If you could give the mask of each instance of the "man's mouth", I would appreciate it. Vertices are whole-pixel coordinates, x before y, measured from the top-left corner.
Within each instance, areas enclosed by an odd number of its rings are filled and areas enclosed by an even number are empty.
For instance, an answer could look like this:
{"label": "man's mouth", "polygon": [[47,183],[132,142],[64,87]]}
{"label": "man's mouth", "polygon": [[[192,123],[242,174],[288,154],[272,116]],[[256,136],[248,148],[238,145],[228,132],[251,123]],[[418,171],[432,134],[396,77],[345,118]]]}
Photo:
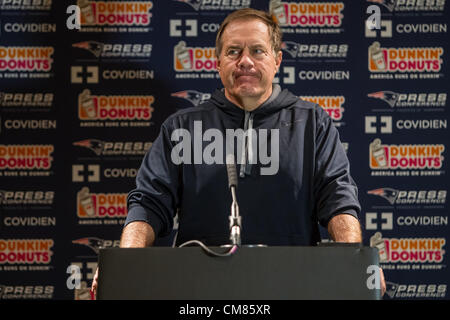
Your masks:
{"label": "man's mouth", "polygon": [[235,72],[234,74],[234,78],[237,79],[238,79],[242,77],[246,77],[244,78],[251,77],[258,77],[258,74],[254,72]]}

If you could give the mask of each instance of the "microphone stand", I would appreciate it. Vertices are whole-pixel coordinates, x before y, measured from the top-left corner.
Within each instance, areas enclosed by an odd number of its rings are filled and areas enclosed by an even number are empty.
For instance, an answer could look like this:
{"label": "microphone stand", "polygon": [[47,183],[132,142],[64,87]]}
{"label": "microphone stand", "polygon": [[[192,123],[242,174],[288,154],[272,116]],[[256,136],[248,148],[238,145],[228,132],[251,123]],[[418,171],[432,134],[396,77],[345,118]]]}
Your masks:
{"label": "microphone stand", "polygon": [[[225,253],[219,253],[215,252],[210,249],[200,241],[196,240],[191,240],[186,242],[178,247],[183,247],[192,244],[196,244],[201,246],[209,255],[222,257],[229,256],[235,253],[241,245],[241,217],[239,214],[239,208],[237,202],[236,189],[238,182],[236,168],[233,155],[228,155],[226,165],[229,184],[232,196],[231,215],[229,216],[230,238],[231,242],[231,248]],[[225,245],[224,247],[230,246],[230,245]]]}
{"label": "microphone stand", "polygon": [[232,201],[231,210],[231,214],[229,217],[230,225],[229,223],[230,229],[230,236],[231,244],[234,245],[240,246],[241,244],[241,217],[239,214],[239,208],[237,203],[236,194],[236,187],[235,185],[231,185]]}

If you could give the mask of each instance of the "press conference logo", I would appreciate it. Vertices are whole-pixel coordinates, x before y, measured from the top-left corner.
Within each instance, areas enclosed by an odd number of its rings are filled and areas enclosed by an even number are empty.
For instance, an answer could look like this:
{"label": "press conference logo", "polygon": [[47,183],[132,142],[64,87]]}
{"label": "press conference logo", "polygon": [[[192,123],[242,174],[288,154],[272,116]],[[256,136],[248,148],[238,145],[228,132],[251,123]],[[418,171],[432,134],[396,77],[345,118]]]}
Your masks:
{"label": "press conference logo", "polygon": [[386,281],[386,296],[392,299],[397,299],[401,298],[410,299],[414,298],[418,299],[435,298],[445,298],[447,293],[447,284],[436,283],[426,284],[421,283],[417,284],[393,283],[395,282]]}
{"label": "press conference logo", "polygon": [[311,44],[299,43],[292,41],[283,41],[282,44],[281,49],[287,53],[288,53],[291,58],[296,59],[326,58],[337,58],[341,59],[347,57],[349,46],[348,44]]}
{"label": "press conference logo", "polygon": [[24,206],[30,206],[30,209],[34,208],[37,206],[44,206],[53,205],[55,197],[55,192],[53,191],[27,190],[29,191],[5,190],[0,190],[0,206],[11,206],[15,205]]}
{"label": "press conference logo", "polygon": [[55,286],[45,285],[6,285],[0,284],[0,300],[36,300],[41,299],[50,300],[54,298]]}
{"label": "press conference logo", "polygon": [[51,10],[52,4],[52,0],[0,0],[0,10],[9,10],[32,11],[47,11]]}
{"label": "press conference logo", "polygon": [[227,10],[231,11],[250,7],[251,3],[251,0],[174,0],[175,2],[182,3],[188,5],[192,9],[196,11],[223,11]]}
{"label": "press conference logo", "polygon": [[91,41],[85,41],[72,44],[72,47],[84,50],[90,53],[97,58],[150,58],[152,51],[152,44],[138,44],[114,43],[116,44],[109,43],[105,43],[89,40]]}
{"label": "press conference logo", "polygon": [[86,140],[77,141],[72,144],[75,146],[81,147],[87,149],[88,149],[98,156],[143,156],[150,148],[153,142],[133,141],[134,142],[128,141],[123,142],[121,141],[117,141],[113,142],[109,141],[104,141],[97,139],[84,139]]}
{"label": "press conference logo", "polygon": [[[52,107],[54,100],[54,94],[46,92],[26,92],[22,93],[14,92],[0,92],[0,107],[16,107],[25,108],[38,107],[41,109],[48,108]],[[4,110],[9,110],[5,108]]]}
{"label": "press conference logo", "polygon": [[446,0],[435,0],[431,1],[415,0],[366,0],[369,2],[375,3],[381,5],[391,12],[405,12],[409,13],[414,12],[426,12],[424,11],[440,12],[444,11]]}
{"label": "press conference logo", "polygon": [[378,99],[388,104],[391,108],[398,107],[446,107],[447,93],[439,92],[433,92],[429,93],[419,92],[418,93],[412,92],[406,93],[390,91],[391,90],[385,90],[381,91],[373,92],[366,95],[370,98]]}
{"label": "press conference logo", "polygon": [[367,191],[367,194],[377,196],[382,198],[386,200],[391,205],[415,205],[419,204],[432,205],[441,205],[446,203],[447,190],[407,190],[397,189],[389,187],[384,187]]}

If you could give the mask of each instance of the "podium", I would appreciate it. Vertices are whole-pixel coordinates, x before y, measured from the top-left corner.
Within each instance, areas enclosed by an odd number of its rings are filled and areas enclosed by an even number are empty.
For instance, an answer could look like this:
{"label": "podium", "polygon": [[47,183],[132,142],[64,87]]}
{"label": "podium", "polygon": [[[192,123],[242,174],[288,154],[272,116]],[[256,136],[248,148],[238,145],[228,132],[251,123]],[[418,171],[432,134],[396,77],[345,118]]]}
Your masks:
{"label": "podium", "polygon": [[[226,257],[215,257],[207,255],[200,247],[169,248],[165,247],[135,248],[119,248],[101,249],[99,253],[99,273],[97,299],[102,300],[129,299],[140,300],[144,299],[157,300],[291,300],[308,299],[362,299],[367,300],[380,299],[382,290],[374,288],[374,276],[378,269],[379,257],[377,248],[353,246],[289,247],[240,247],[234,255]],[[224,248],[212,247],[215,252],[223,252]]]}

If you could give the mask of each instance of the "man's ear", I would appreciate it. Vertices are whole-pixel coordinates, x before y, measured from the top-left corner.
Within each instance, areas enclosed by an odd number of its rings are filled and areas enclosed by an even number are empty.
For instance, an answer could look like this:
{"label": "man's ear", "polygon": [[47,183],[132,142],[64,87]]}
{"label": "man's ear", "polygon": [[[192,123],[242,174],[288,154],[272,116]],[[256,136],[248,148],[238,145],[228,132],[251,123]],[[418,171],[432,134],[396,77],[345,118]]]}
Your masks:
{"label": "man's ear", "polygon": [[275,73],[278,72],[280,66],[282,61],[282,51],[280,50],[276,55],[275,57],[276,67]]}
{"label": "man's ear", "polygon": [[280,67],[282,60],[282,51],[280,50],[277,54],[275,58],[277,69]]}
{"label": "man's ear", "polygon": [[220,72],[220,60],[217,58],[216,70],[219,72]]}

